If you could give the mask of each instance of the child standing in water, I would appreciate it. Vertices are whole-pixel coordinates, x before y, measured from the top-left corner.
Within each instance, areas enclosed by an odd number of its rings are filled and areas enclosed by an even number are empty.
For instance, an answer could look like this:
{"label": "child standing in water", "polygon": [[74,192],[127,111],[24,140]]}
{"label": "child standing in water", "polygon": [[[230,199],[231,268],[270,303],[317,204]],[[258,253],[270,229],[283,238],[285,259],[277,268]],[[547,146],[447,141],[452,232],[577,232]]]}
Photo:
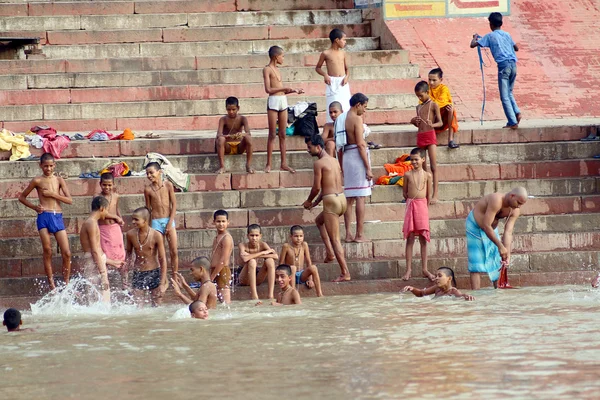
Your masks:
{"label": "child standing in water", "polygon": [[[61,203],[72,204],[72,200],[65,180],[61,177],[54,174],[56,166],[54,157],[49,153],[44,153],[40,159],[40,168],[44,171],[42,175],[33,179],[19,197],[19,201],[29,208],[37,212],[37,226],[43,250],[43,263],[51,291],[56,288],[52,268],[52,248],[50,235],[54,235],[59,247],[62,258],[62,265],[63,277],[65,284],[69,283],[71,268],[71,252],[68,238],[63,221]],[[37,190],[39,202],[37,206],[26,199],[33,189]]]}
{"label": "child standing in water", "polygon": [[213,218],[217,233],[212,245],[212,250],[210,262],[210,280],[216,282],[218,292],[219,300],[227,304],[231,303],[230,287],[232,279],[231,266],[232,256],[234,244],[232,236],[227,230],[229,222],[227,210],[218,210],[213,214]]}
{"label": "child standing in water", "polygon": [[435,297],[447,296],[460,297],[468,301],[474,300],[474,297],[470,295],[461,293],[456,287],[456,283],[453,270],[447,267],[442,267],[437,270],[437,273],[435,279],[436,285],[430,287],[425,289],[418,289],[411,286],[407,286],[402,289],[403,292],[412,292],[415,296],[420,297],[435,294]]}
{"label": "child standing in water", "polygon": [[423,276],[429,278],[432,282],[435,277],[427,270],[427,244],[430,240],[430,229],[428,209],[428,205],[430,201],[432,192],[432,175],[428,172],[424,171],[423,166],[425,159],[425,150],[416,148],[410,152],[410,158],[413,170],[407,172],[404,176],[403,195],[406,201],[406,209],[403,227],[404,240],[406,238],[406,262],[407,270],[402,279],[406,281],[411,278],[412,266],[412,256],[415,237],[419,236],[422,267]]}
{"label": "child standing in water", "polygon": [[161,305],[163,296],[168,287],[167,276],[167,267],[163,237],[160,233],[153,229],[149,226],[150,214],[147,208],[143,207],[135,210],[132,217],[132,221],[135,227],[127,232],[127,254],[130,262],[134,263],[134,270],[132,280],[132,286],[136,300],[140,306],[146,294],[149,290],[151,297],[152,305],[155,306]]}
{"label": "child standing in water", "polygon": [[146,174],[151,184],[144,188],[144,194],[146,207],[151,213],[151,227],[163,235],[169,241],[170,258],[172,270],[172,277],[176,279],[178,268],[177,234],[175,225],[176,205],[176,200],[173,183],[163,179],[161,168],[159,164],[155,162],[151,162],[146,167]]}
{"label": "child standing in water", "polygon": [[[415,94],[421,103],[417,108],[417,116],[411,119],[411,123],[418,128],[417,139],[417,147],[427,150],[430,160],[431,173],[433,178],[433,191],[429,204],[435,204],[438,200],[438,192],[437,159],[436,153],[437,143],[435,128],[440,128],[443,124],[441,117],[439,106],[431,100],[428,93],[429,89],[429,85],[424,81],[420,81],[415,88]],[[426,169],[426,162],[423,162],[423,168]]]}
{"label": "child standing in water", "polygon": [[[291,267],[283,263],[276,268],[276,280],[280,288],[280,293],[278,293],[276,300],[271,302],[271,305],[277,306],[297,304],[302,304],[300,296],[297,290],[290,285],[293,278]],[[255,305],[263,305],[260,301]]]}
{"label": "child standing in water", "polygon": [[270,172],[272,165],[272,155],[275,138],[277,135],[276,128],[279,127],[279,141],[281,162],[280,169],[293,173],[296,171],[288,166],[286,158],[286,131],[288,119],[288,104],[286,95],[293,93],[301,94],[304,93],[303,89],[296,90],[289,87],[284,87],[279,66],[283,64],[284,60],[284,52],[282,48],[278,46],[271,46],[268,53],[270,60],[269,64],[263,68],[263,75],[265,92],[269,95],[267,105],[268,127],[269,133],[267,147],[267,163],[265,168],[265,172]]}

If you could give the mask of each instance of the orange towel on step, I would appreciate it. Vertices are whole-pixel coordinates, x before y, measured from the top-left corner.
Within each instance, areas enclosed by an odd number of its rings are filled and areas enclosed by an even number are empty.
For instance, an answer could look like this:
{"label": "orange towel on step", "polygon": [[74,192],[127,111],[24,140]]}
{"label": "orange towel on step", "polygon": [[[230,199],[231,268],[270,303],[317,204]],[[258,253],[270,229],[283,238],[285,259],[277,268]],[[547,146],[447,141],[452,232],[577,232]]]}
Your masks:
{"label": "orange towel on step", "polygon": [[457,132],[459,128],[458,126],[456,110],[453,107],[453,114],[451,117],[449,114],[444,108],[448,105],[453,105],[453,101],[449,90],[447,86],[443,84],[438,85],[435,89],[430,87],[429,94],[432,100],[439,106],[442,119],[444,125],[440,128],[435,128],[436,132],[441,132],[447,130],[450,124],[452,128],[453,132]]}

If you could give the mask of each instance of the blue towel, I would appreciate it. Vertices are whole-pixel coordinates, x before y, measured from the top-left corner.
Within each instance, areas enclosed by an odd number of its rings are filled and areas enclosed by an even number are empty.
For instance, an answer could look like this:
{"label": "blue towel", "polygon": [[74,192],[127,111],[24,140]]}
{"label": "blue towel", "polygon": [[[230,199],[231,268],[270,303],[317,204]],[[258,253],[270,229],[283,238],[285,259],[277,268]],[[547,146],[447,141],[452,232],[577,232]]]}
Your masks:
{"label": "blue towel", "polygon": [[[468,261],[468,268],[469,272],[478,273],[487,273],[492,282],[499,280],[499,271],[501,267],[501,259],[498,248],[489,238],[484,231],[480,228],[475,220],[473,210],[468,215],[466,222]],[[497,227],[494,231],[497,237],[500,238]]]}

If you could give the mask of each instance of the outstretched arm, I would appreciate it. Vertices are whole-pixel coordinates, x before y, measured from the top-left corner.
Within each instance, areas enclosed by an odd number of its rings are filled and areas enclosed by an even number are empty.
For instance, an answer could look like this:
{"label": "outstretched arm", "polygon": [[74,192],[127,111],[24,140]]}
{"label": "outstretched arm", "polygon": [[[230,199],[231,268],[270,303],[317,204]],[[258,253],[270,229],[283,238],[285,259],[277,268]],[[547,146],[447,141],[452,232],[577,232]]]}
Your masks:
{"label": "outstretched arm", "polygon": [[406,292],[410,291],[411,292],[417,297],[422,297],[428,295],[434,294],[436,289],[435,285],[425,289],[421,289],[415,288],[411,286],[405,286],[402,290],[402,292]]}
{"label": "outstretched arm", "polygon": [[455,297],[463,298],[467,301],[473,301],[475,298],[473,296],[466,294],[461,293],[457,288],[453,288],[451,292],[451,295]]}

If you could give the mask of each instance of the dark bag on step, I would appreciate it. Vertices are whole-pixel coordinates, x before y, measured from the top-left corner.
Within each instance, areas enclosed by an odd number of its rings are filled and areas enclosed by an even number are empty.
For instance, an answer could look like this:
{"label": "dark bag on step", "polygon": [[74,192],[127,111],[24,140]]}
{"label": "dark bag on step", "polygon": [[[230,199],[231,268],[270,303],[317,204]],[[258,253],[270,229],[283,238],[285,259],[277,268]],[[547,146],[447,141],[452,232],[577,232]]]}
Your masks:
{"label": "dark bag on step", "polygon": [[308,107],[305,111],[300,114],[294,123],[294,135],[297,135],[307,137],[311,136],[316,133],[317,134],[319,133],[319,129],[316,118],[317,114],[317,103],[310,103]]}

